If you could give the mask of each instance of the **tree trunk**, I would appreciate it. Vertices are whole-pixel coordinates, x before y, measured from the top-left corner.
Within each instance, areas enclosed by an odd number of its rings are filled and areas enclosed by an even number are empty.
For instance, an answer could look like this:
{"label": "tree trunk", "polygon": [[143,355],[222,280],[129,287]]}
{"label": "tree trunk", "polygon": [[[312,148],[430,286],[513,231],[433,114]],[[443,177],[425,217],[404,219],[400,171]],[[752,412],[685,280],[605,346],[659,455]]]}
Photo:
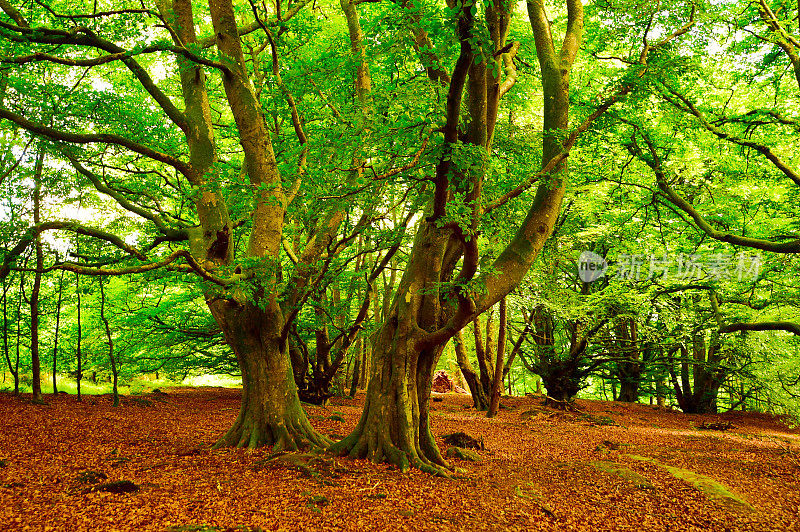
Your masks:
{"label": "tree trunk", "polygon": [[[391,462],[406,471],[411,465],[434,474],[447,475],[446,465],[430,431],[428,406],[434,370],[447,342],[466,325],[505,296],[519,284],[553,230],[564,193],[563,164],[556,169],[556,175],[538,188],[533,204],[512,240],[494,262],[494,273],[486,276],[486,294],[478,295],[463,287],[475,277],[481,256],[473,232],[478,230],[485,164],[473,165],[465,172],[453,165],[453,155],[459,140],[460,111],[466,82],[469,74],[467,143],[483,148],[488,158],[498,103],[501,93],[494,77],[486,75],[488,61],[494,61],[493,67],[499,67],[501,58],[473,45],[475,31],[474,2],[466,2],[460,6],[457,27],[460,49],[447,94],[446,119],[443,129],[444,151],[436,166],[433,196],[424,217],[419,224],[407,266],[375,343],[373,363],[364,411],[357,427],[350,435],[330,447],[333,453]],[[556,140],[567,126],[568,108],[568,74],[581,41],[582,5],[578,0],[569,0],[569,26],[558,65],[548,56],[548,78],[558,77],[558,84],[545,82],[545,126]],[[504,49],[512,4],[500,2],[486,7],[487,29],[497,51]],[[470,228],[442,224],[449,199],[456,193],[463,194],[464,205],[472,205]],[[543,166],[554,164],[563,147],[560,140],[545,141]],[[533,21],[539,51],[539,37],[543,30],[550,35],[548,22],[544,19],[547,28]],[[457,277],[453,277],[457,265],[463,257]],[[555,113],[548,111],[552,106],[558,108]]]}
{"label": "tree trunk", "polygon": [[483,394],[487,398],[491,398],[492,383],[494,379],[493,364],[490,354],[491,316],[488,315],[486,321],[487,334],[486,332],[487,343],[484,345],[483,335],[480,323],[480,319],[476,317],[473,323],[473,332],[476,355],[478,361],[480,382]]}
{"label": "tree trunk", "polygon": [[617,336],[617,343],[621,360],[617,364],[617,371],[620,383],[620,389],[617,400],[621,402],[634,402],[638,401],[643,365],[640,360],[641,355],[637,331],[637,322],[631,318],[621,319],[616,328]]}
{"label": "tree trunk", "polygon": [[294,379],[286,341],[282,339],[283,316],[275,300],[267,302],[263,310],[256,304],[217,299],[209,301],[209,308],[222,329],[228,344],[236,354],[242,375],[243,386],[240,413],[233,425],[225,435],[216,443],[215,447],[230,446],[254,448],[264,445],[273,445],[273,452],[284,450],[297,450],[310,444],[323,447],[331,442],[316,432],[310,424],[301,406]]}
{"label": "tree trunk", "polygon": [[448,340],[429,346],[419,345],[425,329],[434,327],[438,318],[435,313],[438,294],[426,293],[424,280],[437,275],[450,233],[427,221],[423,221],[416,237],[411,257],[401,280],[387,319],[379,331],[373,350],[372,369],[363,413],[358,425],[350,435],[330,447],[331,452],[357,458],[368,458],[374,462],[387,461],[406,471],[412,466],[434,474],[446,475],[445,462],[435,443],[429,424],[429,402],[434,370]]}
{"label": "tree trunk", "polygon": [[362,355],[363,343],[359,339],[357,342],[357,346],[353,369],[351,376],[351,384],[349,392],[350,398],[355,397],[358,386],[359,379],[360,375],[360,363]]}
{"label": "tree trunk", "polygon": [[506,307],[506,298],[504,297],[500,302],[498,339],[497,346],[497,353],[494,376],[491,393],[491,400],[487,413],[487,417],[494,417],[499,409],[500,397],[502,389],[502,381],[504,373],[505,359],[506,330],[507,326]]}
{"label": "tree trunk", "polygon": [[396,465],[404,472],[412,466],[434,474],[447,475],[441,467],[446,465],[435,443],[429,424],[429,400],[434,369],[443,349],[439,346],[432,350],[418,351],[414,347],[415,339],[406,320],[389,321],[383,328],[373,354],[374,364],[363,413],[356,429],[347,437],[331,446],[330,451],[339,454],[346,454],[354,458],[368,458],[375,462],[387,461]]}
{"label": "tree trunk", "polygon": [[[32,386],[33,402],[39,404],[44,403],[41,387],[41,369],[39,337],[39,322],[40,318],[39,305],[39,299],[44,261],[41,237],[37,235],[34,243],[36,263],[36,270],[34,274],[34,281],[30,299],[30,321],[31,343],[30,347],[32,374]],[[35,163],[34,176],[33,212],[34,224],[39,224],[41,220],[41,180],[43,168],[44,152],[41,146]]]}
{"label": "tree trunk", "polygon": [[[22,330],[21,326],[22,314],[22,305],[24,298],[24,286],[25,276],[23,271],[20,271],[20,280],[16,313],[16,332],[15,355],[15,368],[14,373],[15,377],[14,390],[14,396],[20,396],[20,351],[22,338],[21,334]],[[23,267],[27,267],[27,263],[28,259],[26,257]]]}
{"label": "tree trunk", "polygon": [[2,297],[3,315],[3,343],[5,359],[10,372],[14,380],[15,386],[15,396],[18,392],[18,384],[19,380],[18,376],[18,372],[14,367],[10,356],[9,343],[9,326],[7,302],[7,294],[11,284],[9,280],[3,279],[3,293]]}
{"label": "tree trunk", "polygon": [[114,353],[114,345],[109,322],[105,310],[106,302],[104,286],[104,279],[100,275],[99,281],[101,301],[100,308],[100,317],[105,329],[109,357],[112,373],[112,379],[113,407],[119,407],[118,381],[118,372],[116,360]]}
{"label": "tree trunk", "polygon": [[60,324],[60,320],[63,298],[63,279],[66,270],[62,270],[60,276],[59,281],[58,298],[56,308],[56,321],[54,333],[54,339],[52,365],[52,375],[53,395],[58,395],[57,382],[57,368],[58,346]]}
{"label": "tree trunk", "polygon": [[484,411],[488,409],[489,403],[480,381],[479,376],[470,362],[464,345],[462,332],[460,330],[454,338],[454,346],[457,360],[460,370],[464,377],[472,397],[474,407],[480,411]]}
{"label": "tree trunk", "polygon": [[[82,333],[81,310],[81,302],[80,275],[76,273],[76,293],[77,301],[76,308],[77,314],[76,318],[77,324],[77,340],[76,344],[77,372],[76,378],[77,388],[77,400],[81,402],[81,381],[83,376],[82,369]],[[79,253],[79,246],[76,241],[76,253]]]}

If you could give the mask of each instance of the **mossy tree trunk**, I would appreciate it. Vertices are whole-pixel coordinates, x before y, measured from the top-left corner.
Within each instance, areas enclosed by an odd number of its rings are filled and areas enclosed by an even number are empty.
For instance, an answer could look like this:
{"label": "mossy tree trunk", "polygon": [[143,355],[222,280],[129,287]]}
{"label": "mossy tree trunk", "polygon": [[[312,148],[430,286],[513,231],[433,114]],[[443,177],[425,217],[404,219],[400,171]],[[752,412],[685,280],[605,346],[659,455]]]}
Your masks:
{"label": "mossy tree trunk", "polygon": [[[429,335],[425,328],[435,327],[440,316],[438,295],[427,293],[424,287],[430,286],[432,278],[438,278],[450,232],[436,227],[434,223],[423,221],[415,241],[414,251],[399,285],[398,292],[389,310],[388,318],[380,329],[373,348],[372,369],[368,386],[364,411],[357,427],[349,436],[330,447],[333,452],[361,458],[365,457],[376,462],[387,461],[406,471],[411,466],[434,473],[443,473],[439,467],[446,465],[430,432],[428,402],[430,395],[434,370],[447,342],[441,342],[425,345],[424,339]],[[423,241],[430,245],[418,245]]]}
{"label": "mossy tree trunk", "polygon": [[620,320],[615,327],[618,355],[620,359],[617,363],[617,373],[620,383],[620,391],[616,400],[622,402],[637,402],[639,397],[639,390],[642,376],[643,366],[638,336],[638,327],[634,318],[626,318]]}
{"label": "mossy tree trunk", "polygon": [[221,326],[228,344],[235,352],[241,370],[243,386],[240,412],[232,427],[217,443],[215,447],[232,446],[253,448],[264,445],[272,445],[274,450],[296,450],[310,445],[324,446],[331,442],[316,432],[310,424],[301,406],[292,372],[287,343],[281,336],[283,321],[280,308],[275,301],[266,301],[266,310],[249,302],[240,303],[233,299],[218,299],[209,301],[209,306],[217,322]]}
{"label": "mossy tree trunk", "polygon": [[475,370],[468,357],[464,344],[463,334],[459,330],[454,339],[455,345],[454,345],[458,365],[470,391],[473,402],[473,406],[480,411],[484,411],[488,409],[489,403],[480,380],[480,376]]}
{"label": "mossy tree trunk", "polygon": [[[476,235],[482,216],[497,205],[482,208],[482,190],[500,98],[514,83],[512,55],[520,45],[505,46],[512,3],[501,1],[486,6],[486,26],[497,53],[473,46],[475,28],[474,1],[462,4],[456,26],[461,49],[449,82],[444,140],[444,154],[433,177],[435,187],[426,216],[419,224],[408,263],[375,342],[371,374],[364,412],[354,432],[330,448],[334,453],[390,462],[405,470],[413,466],[432,473],[446,475],[448,470],[431,433],[428,405],[434,368],[447,342],[471,321],[495,304],[519,284],[553,230],[564,194],[563,131],[567,124],[569,71],[581,42],[583,14],[581,1],[568,0],[568,30],[561,51],[556,53],[543,4],[535,8],[531,20],[543,73],[545,96],[545,128],[552,132],[545,141],[543,173],[552,176],[539,186],[532,206],[517,232],[481,280],[480,294],[469,287],[478,270],[479,252]],[[446,204],[460,196],[472,212],[467,223],[446,222]],[[462,140],[482,163],[460,169],[452,160],[456,144]],[[459,140],[460,115],[465,88],[467,93],[466,133]],[[501,80],[504,65],[507,76]]]}
{"label": "mossy tree trunk", "polygon": [[[701,333],[693,336],[691,360],[689,350],[684,346],[680,346],[681,358],[680,362],[681,374],[680,382],[674,370],[674,360],[670,367],[670,374],[678,405],[684,413],[716,413],[719,390],[727,377],[728,373],[721,364],[719,338],[715,338],[708,350],[704,339]],[[689,378],[690,369],[692,376],[691,382]]]}
{"label": "mossy tree trunk", "polygon": [[[36,270],[34,274],[34,281],[29,301],[30,311],[30,346],[32,377],[31,383],[34,403],[40,404],[44,403],[41,385],[40,341],[39,336],[40,310],[39,306],[42,272],[44,265],[44,255],[41,237],[37,235],[34,245],[35,249]],[[41,147],[35,162],[34,177],[33,212],[35,224],[39,224],[41,220],[42,177],[44,158],[43,146]]]}

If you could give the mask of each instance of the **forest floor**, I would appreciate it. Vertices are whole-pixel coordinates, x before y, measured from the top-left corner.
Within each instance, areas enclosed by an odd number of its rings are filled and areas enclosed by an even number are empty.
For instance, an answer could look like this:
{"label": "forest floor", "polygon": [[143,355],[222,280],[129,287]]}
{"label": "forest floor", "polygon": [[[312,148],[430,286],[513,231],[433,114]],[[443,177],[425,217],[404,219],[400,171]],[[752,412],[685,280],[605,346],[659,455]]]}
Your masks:
{"label": "forest floor", "polygon": [[[686,415],[649,406],[578,400],[576,413],[543,408],[539,397],[503,398],[505,408],[492,420],[473,410],[469,396],[445,394],[432,403],[432,429],[443,452],[448,448],[442,437],[460,430],[484,443],[476,462],[453,458],[450,463],[459,469],[455,479],[437,478],[413,469],[408,473],[362,460],[313,458],[308,462],[284,456],[270,461],[270,450],[210,450],[211,445],[231,425],[238,412],[240,390],[202,387],[124,398],[121,408],[112,408],[109,396],[88,396],[79,404],[74,396],[47,397],[49,405],[41,406],[0,393],[0,526],[3,530],[124,531],[308,530],[800,530],[800,433],[763,414]],[[312,422],[322,433],[345,435],[359,420],[364,392],[353,399],[333,399],[327,407],[307,407]],[[114,481],[131,481],[139,490],[124,494],[100,489]],[[728,430],[701,430],[696,427],[714,422],[733,424]],[[123,490],[133,484],[110,484]]]}

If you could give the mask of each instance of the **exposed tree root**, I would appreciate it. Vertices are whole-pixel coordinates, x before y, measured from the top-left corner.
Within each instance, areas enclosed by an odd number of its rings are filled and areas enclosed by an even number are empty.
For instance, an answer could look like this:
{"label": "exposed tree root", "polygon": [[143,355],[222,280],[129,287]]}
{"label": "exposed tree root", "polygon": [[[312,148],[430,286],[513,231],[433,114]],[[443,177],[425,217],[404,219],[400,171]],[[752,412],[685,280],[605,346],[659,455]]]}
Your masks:
{"label": "exposed tree root", "polygon": [[263,446],[272,446],[272,452],[304,450],[310,448],[325,448],[331,444],[331,440],[320,434],[311,426],[302,410],[299,414],[279,416],[275,415],[271,416],[273,420],[268,421],[261,416],[255,418],[249,413],[242,413],[228,432],[216,442],[213,448],[232,447],[253,449]]}
{"label": "exposed tree root", "polygon": [[400,444],[393,443],[383,429],[368,431],[360,424],[353,433],[342,440],[331,445],[327,450],[333,454],[340,456],[347,456],[355,459],[366,458],[375,463],[385,462],[396,466],[403,472],[407,472],[412,467],[433,475],[446,478],[452,478],[451,470],[439,451],[434,445],[435,453],[428,458],[422,451],[421,447],[405,440]]}

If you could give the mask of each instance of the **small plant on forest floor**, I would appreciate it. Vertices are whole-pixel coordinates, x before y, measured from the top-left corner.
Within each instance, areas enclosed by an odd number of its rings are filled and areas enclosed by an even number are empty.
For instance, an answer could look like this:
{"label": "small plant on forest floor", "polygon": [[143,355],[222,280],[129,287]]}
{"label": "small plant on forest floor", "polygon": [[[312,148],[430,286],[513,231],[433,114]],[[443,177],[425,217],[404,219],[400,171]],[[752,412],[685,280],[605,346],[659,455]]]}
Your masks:
{"label": "small plant on forest floor", "polygon": [[314,495],[307,492],[303,492],[303,496],[309,496],[306,502],[306,506],[314,512],[321,513],[321,508],[328,505],[330,501],[323,495]]}
{"label": "small plant on forest floor", "polygon": [[448,445],[450,445],[464,449],[470,448],[478,450],[485,450],[485,449],[482,437],[480,441],[470,436],[463,432],[458,432],[450,434],[444,435],[444,442]]}
{"label": "small plant on forest floor", "polygon": [[602,426],[621,426],[614,419],[608,416],[597,416],[589,414],[584,414],[580,416],[581,420],[587,421],[593,425]]}
{"label": "small plant on forest floor", "polygon": [[108,478],[105,473],[91,470],[86,470],[79,473],[76,479],[79,483],[84,484],[94,484]]}

